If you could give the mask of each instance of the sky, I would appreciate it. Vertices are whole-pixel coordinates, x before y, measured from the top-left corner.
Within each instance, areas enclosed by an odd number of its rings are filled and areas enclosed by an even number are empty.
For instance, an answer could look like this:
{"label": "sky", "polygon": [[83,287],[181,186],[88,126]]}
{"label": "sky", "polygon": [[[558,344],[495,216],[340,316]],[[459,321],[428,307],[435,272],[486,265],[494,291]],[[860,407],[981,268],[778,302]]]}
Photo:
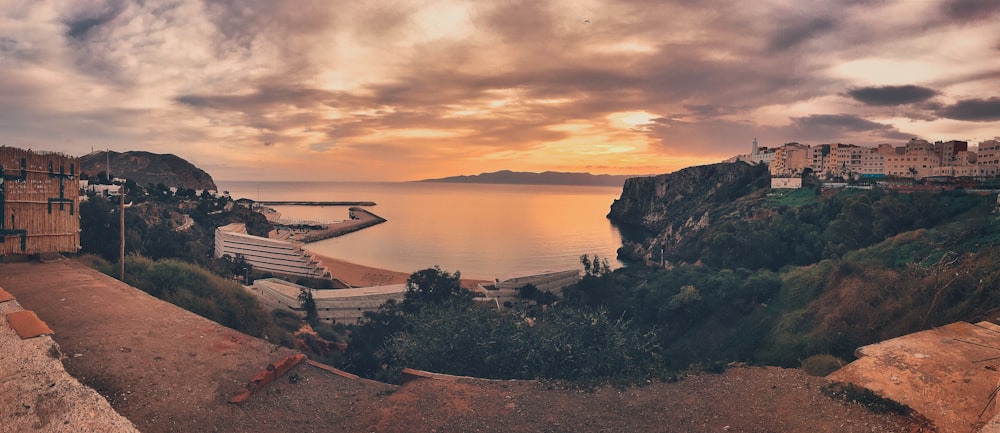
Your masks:
{"label": "sky", "polygon": [[982,141],[1000,136],[1000,0],[726,0],[410,1],[270,0],[102,1],[0,0],[0,145],[81,155],[97,150],[141,150],[179,155],[221,180],[399,181],[496,171],[564,171],[635,175],[666,173],[747,153],[755,137],[762,146],[778,147],[787,142],[903,145],[909,139]]}

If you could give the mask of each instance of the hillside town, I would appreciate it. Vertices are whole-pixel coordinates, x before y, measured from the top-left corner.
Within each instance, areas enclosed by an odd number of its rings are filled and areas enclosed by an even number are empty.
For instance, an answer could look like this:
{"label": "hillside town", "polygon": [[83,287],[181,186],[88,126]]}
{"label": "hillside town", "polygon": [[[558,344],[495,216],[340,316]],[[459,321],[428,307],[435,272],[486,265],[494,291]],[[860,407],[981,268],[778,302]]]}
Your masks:
{"label": "hillside town", "polygon": [[879,179],[887,177],[919,180],[933,178],[992,178],[1000,175],[1000,140],[995,139],[983,141],[971,151],[968,142],[958,140],[929,142],[918,138],[910,139],[903,147],[884,143],[874,147],[838,143],[811,145],[792,142],[776,148],[760,147],[755,137],[750,153],[735,156],[726,162],[742,161],[753,164],[767,164],[773,178],[786,178],[799,177],[810,172],[824,179],[857,180],[867,178]]}

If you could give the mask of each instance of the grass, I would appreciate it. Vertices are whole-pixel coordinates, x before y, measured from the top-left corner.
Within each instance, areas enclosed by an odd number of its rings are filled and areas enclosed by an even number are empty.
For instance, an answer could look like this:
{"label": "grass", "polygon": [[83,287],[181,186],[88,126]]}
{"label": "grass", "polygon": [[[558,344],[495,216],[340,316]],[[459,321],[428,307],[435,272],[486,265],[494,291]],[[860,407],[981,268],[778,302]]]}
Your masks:
{"label": "grass", "polygon": [[766,201],[770,206],[786,206],[790,208],[799,208],[807,204],[819,202],[820,198],[813,189],[803,188],[798,189],[791,189],[773,190],[768,193]]}

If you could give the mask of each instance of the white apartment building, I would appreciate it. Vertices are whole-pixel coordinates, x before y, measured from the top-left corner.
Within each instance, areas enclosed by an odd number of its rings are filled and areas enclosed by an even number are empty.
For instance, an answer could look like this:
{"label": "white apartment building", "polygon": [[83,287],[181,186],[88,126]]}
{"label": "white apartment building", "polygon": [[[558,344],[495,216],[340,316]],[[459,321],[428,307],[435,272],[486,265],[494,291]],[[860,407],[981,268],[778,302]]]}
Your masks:
{"label": "white apartment building", "polygon": [[885,174],[885,161],[887,153],[881,148],[863,148],[864,150],[861,155],[861,164],[859,173],[863,176],[876,176]]}
{"label": "white apartment building", "polygon": [[909,177],[918,179],[933,176],[935,168],[940,166],[940,160],[932,150],[920,150],[908,151],[902,154],[895,154],[886,156],[885,166],[886,172],[885,174],[890,176]]}
{"label": "white apartment building", "polygon": [[257,271],[271,272],[275,274],[315,278],[331,278],[330,272],[298,243],[249,235],[244,224],[240,223],[235,223],[217,228],[215,235],[215,257],[220,258],[227,255],[234,258],[241,255]]}
{"label": "white apartment building", "polygon": [[[968,150],[968,142],[956,140],[931,143],[925,140],[913,138],[903,146],[894,147],[890,144],[880,144],[876,147],[869,147],[838,143],[813,146],[792,142],[773,150],[769,163],[769,170],[772,176],[785,178],[799,176],[808,168],[819,174],[829,177],[847,178],[889,176],[920,179],[928,177],[1000,177],[1000,140],[994,139],[981,142],[977,152]],[[763,148],[758,148],[756,138],[750,154],[737,156],[734,160],[760,160]]]}
{"label": "white apartment building", "polygon": [[989,140],[980,143],[978,148],[977,157],[977,166],[979,170],[979,176],[985,176],[992,177],[1000,175],[1000,140]]}
{"label": "white apartment building", "polygon": [[318,319],[328,323],[355,324],[367,311],[377,311],[380,306],[390,299],[401,302],[406,292],[406,285],[402,284],[344,289],[313,289],[276,278],[258,279],[248,289],[269,310],[282,309],[303,317],[305,313],[298,298],[302,290],[310,290],[316,305]]}
{"label": "white apartment building", "polygon": [[788,143],[776,150],[774,159],[770,165],[769,170],[772,176],[785,176],[800,175],[807,168],[811,168],[813,159],[813,153],[810,146],[798,143]]}

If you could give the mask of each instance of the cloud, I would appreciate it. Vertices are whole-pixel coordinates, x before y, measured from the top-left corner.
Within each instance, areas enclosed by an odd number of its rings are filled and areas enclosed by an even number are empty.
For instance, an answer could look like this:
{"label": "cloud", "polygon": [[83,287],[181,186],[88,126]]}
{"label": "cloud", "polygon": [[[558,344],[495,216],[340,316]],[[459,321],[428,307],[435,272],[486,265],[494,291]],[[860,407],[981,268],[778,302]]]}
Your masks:
{"label": "cloud", "polygon": [[817,17],[804,21],[799,21],[792,18],[787,20],[781,28],[771,36],[768,45],[769,49],[773,51],[783,51],[797,46],[807,41],[835,29],[836,21],[829,17]]}
{"label": "cloud", "polygon": [[64,22],[67,28],[66,35],[70,38],[82,41],[86,40],[92,35],[92,31],[108,24],[122,13],[124,8],[123,2],[119,1],[114,1],[95,6],[93,5],[87,5],[80,10]]}
{"label": "cloud", "polygon": [[941,5],[942,13],[952,20],[960,22],[965,21],[977,21],[990,19],[994,15],[1000,14],[1000,2],[993,0],[947,0]]}
{"label": "cloud", "polygon": [[1000,121],[1000,97],[992,97],[987,99],[968,99],[960,101],[954,104],[942,107],[936,112],[939,116],[951,119],[976,122]]}
{"label": "cloud", "polygon": [[912,134],[905,134],[899,131],[895,126],[876,122],[850,114],[815,114],[802,117],[793,117],[789,119],[793,122],[787,128],[789,137],[799,137],[799,140],[836,141],[846,139],[865,137],[872,137],[901,140],[911,138]]}
{"label": "cloud", "polygon": [[929,88],[912,85],[906,85],[902,86],[884,86],[855,88],[848,91],[849,96],[867,105],[882,106],[887,106],[911,104],[925,101],[939,94],[939,92]]}
{"label": "cloud", "polygon": [[[296,1],[294,8],[275,0],[210,0],[168,3],[127,0],[80,0],[72,2],[8,1],[0,12],[0,122],[8,144],[33,146],[44,142],[69,153],[92,146],[171,149],[198,164],[211,163],[229,169],[266,160],[284,168],[324,163],[330,176],[367,175],[370,160],[397,177],[418,168],[433,178],[432,167],[514,164],[524,161],[555,166],[612,165],[612,156],[623,167],[646,166],[642,161],[718,160],[746,150],[755,135],[771,145],[789,141],[850,142],[861,144],[904,136],[888,119],[904,119],[907,129],[955,132],[937,116],[975,120],[968,136],[988,136],[995,98],[962,100],[970,95],[989,98],[996,87],[996,36],[987,18],[998,15],[996,1],[847,0],[805,7],[789,0],[776,0],[751,7],[723,0],[643,0],[575,2],[561,0],[485,2],[395,0],[375,2]],[[659,119],[641,127],[613,121],[625,112]],[[962,55],[963,62],[942,62],[942,54]],[[290,168],[273,176],[302,174]]]}

